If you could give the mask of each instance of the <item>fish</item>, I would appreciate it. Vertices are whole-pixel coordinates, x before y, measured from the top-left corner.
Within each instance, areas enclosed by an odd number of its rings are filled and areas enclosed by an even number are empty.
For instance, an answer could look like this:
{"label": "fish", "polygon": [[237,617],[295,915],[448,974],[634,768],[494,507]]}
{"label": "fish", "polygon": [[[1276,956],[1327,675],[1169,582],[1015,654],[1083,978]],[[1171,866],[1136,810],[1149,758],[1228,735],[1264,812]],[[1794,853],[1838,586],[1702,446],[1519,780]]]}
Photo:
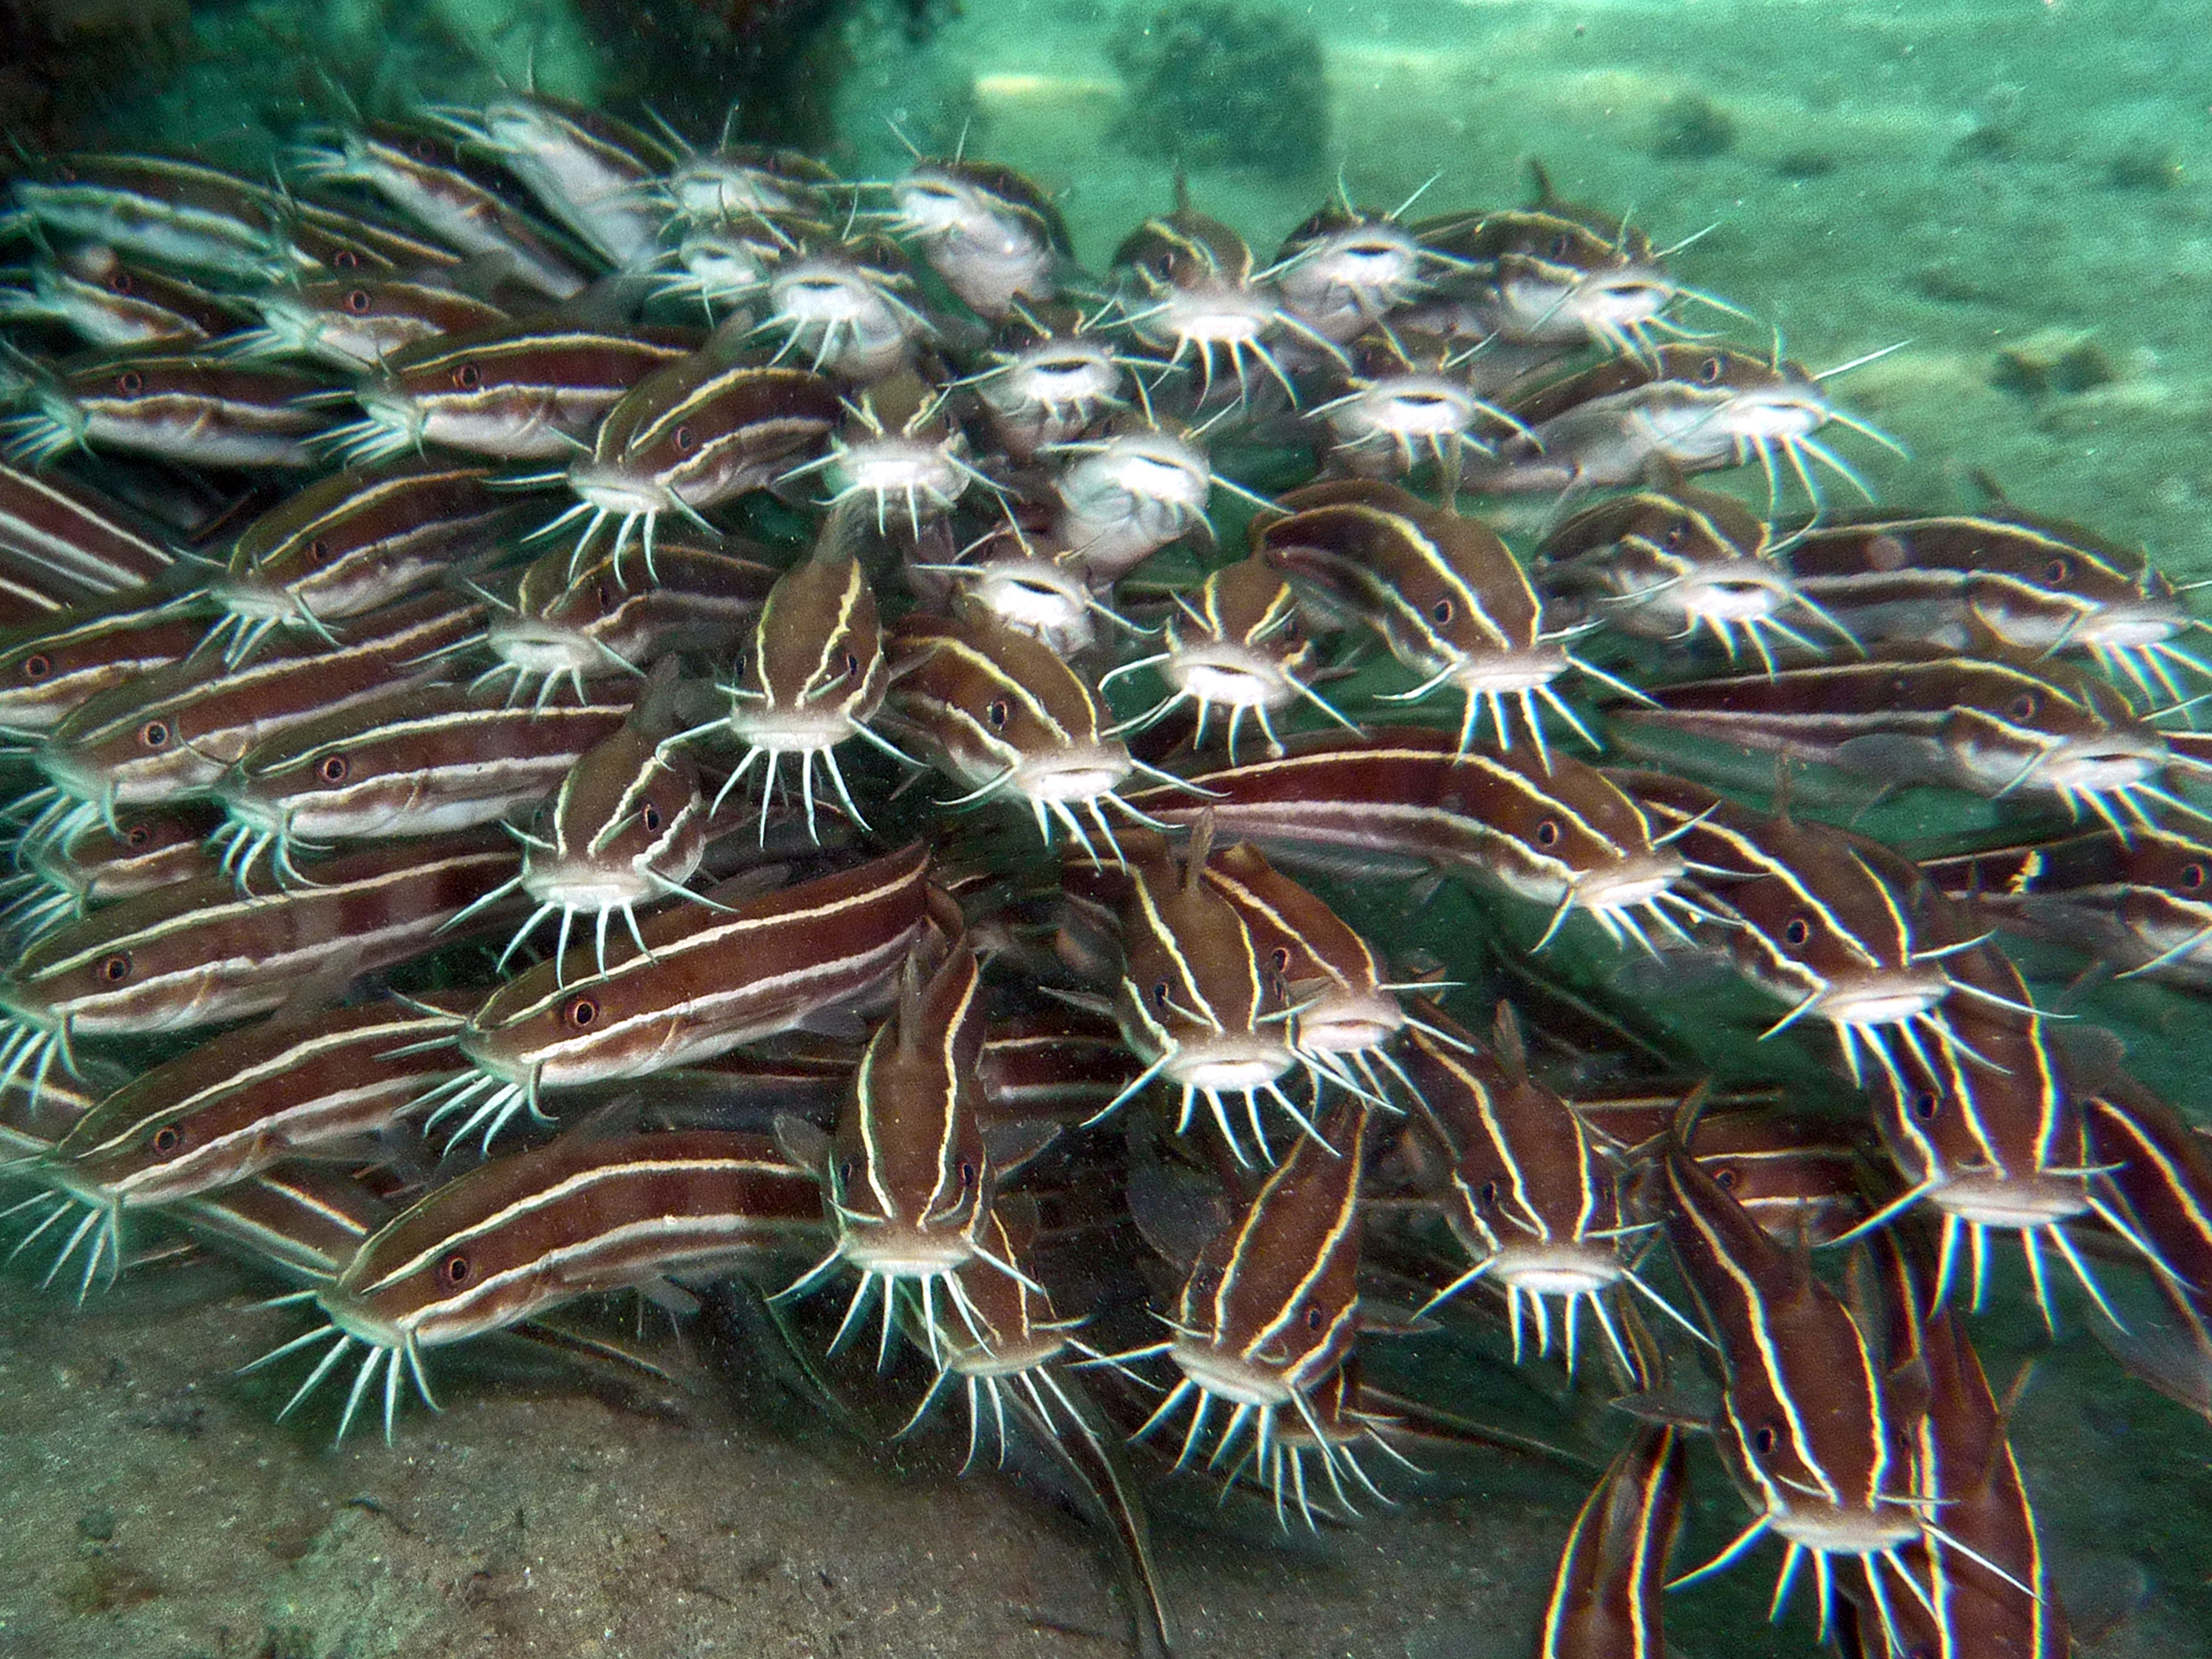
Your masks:
{"label": "fish", "polygon": [[637,1286],[677,1272],[711,1275],[809,1242],[821,1228],[813,1178],[782,1157],[767,1137],[696,1130],[564,1138],[534,1150],[500,1158],[440,1185],[361,1243],[336,1279],[302,1294],[324,1322],[250,1363],[249,1373],[323,1343],[315,1368],[278,1413],[290,1416],[358,1346],[366,1351],[340,1414],[335,1441],[341,1442],[382,1371],[383,1419],[387,1442],[392,1435],[404,1371],[435,1410],[423,1352],[513,1327],[580,1297]]}

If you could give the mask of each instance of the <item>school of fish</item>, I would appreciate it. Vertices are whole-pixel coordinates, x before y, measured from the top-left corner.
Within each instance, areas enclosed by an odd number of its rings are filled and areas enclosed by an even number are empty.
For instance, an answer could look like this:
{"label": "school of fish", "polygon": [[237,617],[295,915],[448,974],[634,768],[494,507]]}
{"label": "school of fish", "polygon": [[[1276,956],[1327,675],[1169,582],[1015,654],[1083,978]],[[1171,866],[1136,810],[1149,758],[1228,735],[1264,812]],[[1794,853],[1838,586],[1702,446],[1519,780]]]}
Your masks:
{"label": "school of fish", "polygon": [[[2009,503],[1956,514],[1877,505],[1851,455],[1890,440],[1759,334],[1755,310],[1685,285],[1641,229],[1561,200],[1414,215],[1329,202],[1265,260],[1184,193],[1087,270],[1050,198],[1013,170],[958,156],[855,184],[799,154],[654,133],[542,96],[303,132],[277,184],[156,156],[70,155],[20,166],[0,226],[20,257],[0,292],[0,706],[13,800],[0,999],[0,1151],[9,1259],[78,1301],[181,1238],[268,1275],[293,1332],[257,1362],[337,1433],[437,1397],[438,1351],[504,1333],[572,1343],[600,1299],[745,1297],[832,1395],[846,1349],[872,1346],[881,1402],[1058,1466],[1109,1539],[1139,1654],[1171,1652],[1176,1623],[1152,1569],[1146,1488],[1175,1472],[1316,1528],[1419,1495],[1425,1445],[1541,1455],[1525,1424],[1486,1435],[1391,1363],[1441,1337],[1594,1407],[1611,1460],[1569,1526],[1531,1650],[1541,1659],[1661,1659],[1666,1591],[1772,1547],[1777,1619],[1809,1564],[1808,1638],[1851,1658],[2059,1659],[2074,1647],[1974,1328],[1992,1287],[2099,1329],[2119,1364],[2212,1418],[2212,1145],[2014,962],[2212,986],[2212,743],[2188,718],[2208,685],[2185,596],[2140,552]],[[1740,1526],[1703,1562],[1674,1558],[1700,1440],[1741,1496]],[[1851,827],[1895,794],[1935,803],[1965,828],[1892,845]],[[1722,1080],[1686,1026],[1718,995],[1745,1014]]]}

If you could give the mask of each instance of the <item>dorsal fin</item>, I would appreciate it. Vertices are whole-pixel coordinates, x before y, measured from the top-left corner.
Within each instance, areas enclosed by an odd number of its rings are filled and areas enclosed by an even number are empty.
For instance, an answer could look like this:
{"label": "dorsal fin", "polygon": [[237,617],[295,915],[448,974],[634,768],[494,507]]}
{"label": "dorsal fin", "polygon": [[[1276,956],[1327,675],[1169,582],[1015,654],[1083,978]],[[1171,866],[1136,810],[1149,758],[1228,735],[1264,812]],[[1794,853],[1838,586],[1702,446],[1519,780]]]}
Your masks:
{"label": "dorsal fin", "polygon": [[1531,206],[1539,209],[1548,209],[1561,201],[1547,168],[1540,159],[1532,156],[1526,159],[1525,167],[1535,197]]}
{"label": "dorsal fin", "polygon": [[1186,849],[1183,886],[1186,892],[1196,892],[1201,879],[1215,832],[1215,820],[1213,811],[1210,808],[1201,810],[1192,826]]}

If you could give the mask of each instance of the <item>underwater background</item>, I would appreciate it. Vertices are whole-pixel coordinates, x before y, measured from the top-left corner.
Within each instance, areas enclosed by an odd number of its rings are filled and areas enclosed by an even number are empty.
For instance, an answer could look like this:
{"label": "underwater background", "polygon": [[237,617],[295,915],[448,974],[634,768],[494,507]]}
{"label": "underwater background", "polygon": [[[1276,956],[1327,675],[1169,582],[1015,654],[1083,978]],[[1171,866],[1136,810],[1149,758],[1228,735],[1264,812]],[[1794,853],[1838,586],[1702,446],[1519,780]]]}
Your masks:
{"label": "underwater background", "polygon": [[[2019,503],[2143,546],[2177,583],[2212,577],[2212,84],[2204,7],[2180,0],[1833,1],[1330,0],[1326,4],[868,0],[168,4],[0,0],[0,124],[30,153],[97,148],[172,152],[253,172],[303,119],[481,100],[521,81],[711,140],[734,97],[740,133],[810,148],[848,178],[893,174],[914,147],[1003,161],[1051,191],[1094,270],[1130,227],[1169,204],[1179,164],[1195,200],[1265,251],[1341,186],[1355,202],[1433,209],[1523,201],[1533,158],[1569,198],[1630,213],[1692,286],[1729,297],[1814,370],[1893,347],[1843,381],[1848,405],[1910,453],[1851,452],[1884,503],[1963,511],[1987,474]],[[328,1421],[270,1422],[286,1386],[227,1375],[283,1334],[246,1276],[206,1261],[133,1275],[78,1311],[19,1265],[0,1274],[0,1659],[384,1659],[384,1655],[1084,1655],[1121,1652],[1124,1628],[1097,1539],[1057,1503],[1046,1473],[960,1480],[956,1434],[893,1444],[825,1420],[728,1318],[692,1335],[666,1389],[501,1351],[445,1362],[443,1415],[413,1412],[394,1448],[367,1434],[330,1450]],[[1591,1468],[1471,1454],[1442,1459],[1357,1527],[1281,1533],[1262,1504],[1219,1506],[1204,1481],[1161,1495],[1155,1538],[1188,1655],[1517,1659]],[[2212,1427],[2125,1377],[2071,1305],[2054,1338],[2027,1312],[2016,1260],[2003,1253],[1977,1336],[1998,1387],[2037,1359],[2011,1428],[2086,1653],[2125,1659],[2212,1655]],[[2071,1006],[2118,1032],[2134,1070],[2199,1122],[2212,1121],[2212,1026],[2201,997],[2138,984],[2094,987]],[[1670,1642],[1689,1659],[1815,1652],[1805,1611],[1770,1629],[1765,1572],[1730,1573],[1669,1599]],[[1450,894],[1416,914],[1381,894],[1364,915],[1397,948],[1471,925]],[[1703,1452],[1698,1514],[1678,1561],[1734,1527],[1737,1500]],[[1539,1384],[1509,1378],[1463,1404],[1483,1420],[1546,1421]],[[2040,992],[2065,988],[2069,959],[2022,955]],[[1713,1063],[1728,1069],[1740,1024],[1716,1014]],[[1453,1356],[1434,1347],[1403,1363],[1450,1379]],[[1570,1449],[1602,1461],[1604,1423]],[[1881,833],[1957,826],[1892,820]]]}

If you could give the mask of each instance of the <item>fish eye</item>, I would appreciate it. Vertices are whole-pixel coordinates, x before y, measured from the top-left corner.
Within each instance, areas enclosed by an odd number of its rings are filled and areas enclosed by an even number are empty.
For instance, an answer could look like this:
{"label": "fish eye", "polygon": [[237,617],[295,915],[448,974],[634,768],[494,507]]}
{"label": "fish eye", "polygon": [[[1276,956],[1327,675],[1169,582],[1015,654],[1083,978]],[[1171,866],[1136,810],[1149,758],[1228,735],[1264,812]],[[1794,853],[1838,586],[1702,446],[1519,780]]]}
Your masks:
{"label": "fish eye", "polygon": [[130,295],[135,291],[136,283],[129,272],[118,270],[111,273],[108,278],[105,285],[110,292],[119,295]]}
{"label": "fish eye", "polygon": [[1701,361],[1697,370],[1697,377],[1701,384],[1718,384],[1722,376],[1724,365],[1720,358],[1714,356]]}
{"label": "fish eye", "polygon": [[1572,243],[1570,236],[1562,232],[1554,236],[1547,246],[1546,252],[1547,256],[1555,260],[1563,260],[1572,252]]}
{"label": "fish eye", "polygon": [[1167,1008],[1170,992],[1170,985],[1168,980],[1164,978],[1156,982],[1152,988],[1152,999],[1156,1007],[1164,1011]]}
{"label": "fish eye", "polygon": [[2197,862],[2191,862],[2182,867],[2178,878],[2178,885],[2186,889],[2195,890],[2205,886],[2206,871],[2204,864]]}
{"label": "fish eye", "polygon": [[475,364],[465,362],[453,370],[451,377],[452,384],[459,390],[472,391],[481,386],[483,379],[481,369]]}
{"label": "fish eye", "polygon": [[1785,924],[1782,932],[1784,942],[1794,947],[1800,947],[1808,943],[1812,935],[1812,925],[1806,918],[1801,916],[1793,916]]}
{"label": "fish eye", "polygon": [[1500,1184],[1494,1178],[1486,1182],[1480,1189],[1478,1196],[1481,1205],[1486,1207],[1492,1207],[1497,1204],[1500,1194]]}
{"label": "fish eye", "polygon": [[1309,1305],[1304,1315],[1304,1322],[1308,1330],[1317,1332],[1324,1327],[1324,1312],[1319,1305]]}
{"label": "fish eye", "polygon": [[180,1147],[183,1138],[180,1130],[172,1124],[164,1126],[156,1131],[149,1142],[151,1150],[158,1154],[166,1155],[173,1153]]}
{"label": "fish eye", "polygon": [[1539,846],[1547,848],[1556,845],[1561,834],[1560,826],[1555,820],[1546,818],[1538,823],[1535,828],[1534,838]]}
{"label": "fish eye", "polygon": [[958,1166],[958,1173],[961,1187],[964,1190],[971,1189],[975,1185],[977,1178],[977,1169],[973,1161],[962,1160]]}
{"label": "fish eye", "polygon": [[848,1188],[854,1181],[858,1167],[857,1160],[848,1156],[838,1167],[837,1173],[840,1188]]}
{"label": "fish eye", "polygon": [[1940,1097],[1932,1089],[1915,1092],[1912,1098],[1909,1108],[1913,1117],[1921,1122],[1930,1122],[1936,1116],[1940,1105]]}
{"label": "fish eye", "polygon": [[320,564],[329,558],[330,549],[327,538],[316,537],[309,542],[305,550],[307,556],[310,562]]}
{"label": "fish eye", "polygon": [[696,436],[688,424],[680,424],[672,433],[672,441],[678,453],[688,453],[696,444]]}
{"label": "fish eye", "polygon": [[470,1275],[471,1264],[466,1253],[456,1252],[449,1254],[438,1264],[437,1275],[440,1282],[449,1286],[458,1286],[466,1282]]}
{"label": "fish eye", "polygon": [[358,270],[362,263],[360,254],[354,249],[340,249],[331,259],[330,263],[336,269],[347,271]]}
{"label": "fish eye", "polygon": [[147,721],[141,728],[139,735],[142,744],[148,750],[158,750],[168,746],[172,734],[165,722],[157,719]]}
{"label": "fish eye", "polygon": [[345,310],[357,316],[368,314],[371,301],[369,293],[364,289],[349,290],[343,297],[342,304]]}
{"label": "fish eye", "polygon": [[338,753],[324,757],[317,767],[317,774],[325,783],[335,784],[343,782],[349,774],[350,765],[346,757]]}
{"label": "fish eye", "polygon": [[1275,972],[1279,974],[1287,973],[1291,963],[1291,953],[1288,947],[1279,945],[1271,954],[1270,961]]}
{"label": "fish eye", "polygon": [[154,834],[149,826],[141,823],[132,825],[123,834],[125,844],[134,849],[145,847],[151,842]]}
{"label": "fish eye", "polygon": [[1722,1166],[1713,1170],[1713,1178],[1716,1185],[1724,1191],[1732,1192],[1737,1183],[1738,1176],[1736,1169],[1729,1166]]}
{"label": "fish eye", "polygon": [[1010,717],[1010,704],[1007,699],[998,698],[992,701],[986,707],[984,713],[986,722],[993,731],[1000,731],[1005,728]]}
{"label": "fish eye", "polygon": [[848,651],[844,656],[844,674],[847,679],[857,678],[861,672],[861,664],[856,653]]}
{"label": "fish eye", "polygon": [[603,580],[595,584],[595,596],[597,605],[603,613],[612,605],[612,592],[607,582]]}
{"label": "fish eye", "polygon": [[1779,1436],[1775,1428],[1770,1424],[1761,1426],[1754,1431],[1752,1439],[1753,1449],[1761,1456],[1771,1456],[1778,1443]]}
{"label": "fish eye", "polygon": [[2061,556],[2053,558],[2044,568],[2043,576],[2046,582],[2055,585],[2062,584],[2070,580],[2071,574],[2071,560]]}
{"label": "fish eye", "polygon": [[1661,537],[1664,547],[1670,551],[1681,549],[1688,538],[1689,526],[1684,521],[1676,520],[1669,524]]}
{"label": "fish eye", "polygon": [[416,159],[426,162],[432,162],[439,159],[436,141],[427,137],[420,137],[410,141],[409,149]]}
{"label": "fish eye", "polygon": [[2035,716],[2038,707],[2038,700],[2033,692],[2023,692],[2007,704],[2007,714],[2015,720],[2025,721],[2031,719]]}
{"label": "fish eye", "polygon": [[1438,599],[1431,608],[1431,614],[1434,621],[1440,625],[1449,625],[1454,620],[1456,614],[1455,602],[1449,597]]}
{"label": "fish eye", "polygon": [[643,808],[642,816],[644,827],[650,833],[657,833],[662,826],[663,818],[658,808],[649,803]]}
{"label": "fish eye", "polygon": [[597,1000],[589,995],[579,995],[571,999],[563,1010],[562,1017],[566,1024],[578,1030],[588,1029],[599,1018],[601,1008]]}
{"label": "fish eye", "polygon": [[20,666],[21,675],[27,680],[34,681],[43,680],[49,675],[52,670],[52,663],[50,658],[43,652],[36,652],[24,658]]}
{"label": "fish eye", "polygon": [[118,952],[103,958],[95,966],[95,972],[96,979],[110,985],[119,984],[130,977],[133,966],[131,955],[126,952]]}
{"label": "fish eye", "polygon": [[118,392],[126,397],[138,395],[144,388],[144,377],[140,370],[129,369],[118,376],[115,383]]}

